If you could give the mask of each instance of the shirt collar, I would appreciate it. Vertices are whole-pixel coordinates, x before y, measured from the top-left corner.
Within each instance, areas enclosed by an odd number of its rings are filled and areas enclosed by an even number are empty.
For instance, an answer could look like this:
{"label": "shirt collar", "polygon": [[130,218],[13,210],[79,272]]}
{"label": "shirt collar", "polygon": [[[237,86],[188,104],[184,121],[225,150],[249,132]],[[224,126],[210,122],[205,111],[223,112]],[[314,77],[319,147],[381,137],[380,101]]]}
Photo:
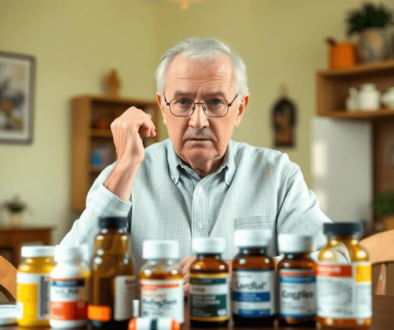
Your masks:
{"label": "shirt collar", "polygon": [[[167,149],[167,157],[169,173],[172,181],[175,185],[179,182],[180,168],[184,168],[186,166],[182,160],[178,157],[174,149],[172,142],[169,141],[169,145]],[[219,169],[218,168],[217,174],[225,170],[225,183],[230,186],[236,171],[234,158],[233,151],[233,143],[231,139],[228,145],[223,163]]]}

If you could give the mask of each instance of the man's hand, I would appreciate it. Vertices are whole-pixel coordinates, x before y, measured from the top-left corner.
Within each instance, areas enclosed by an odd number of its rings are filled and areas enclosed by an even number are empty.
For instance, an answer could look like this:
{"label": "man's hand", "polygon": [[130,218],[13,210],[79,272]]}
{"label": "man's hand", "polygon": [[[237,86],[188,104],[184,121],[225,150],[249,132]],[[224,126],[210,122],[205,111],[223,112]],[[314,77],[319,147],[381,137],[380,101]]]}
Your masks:
{"label": "man's hand", "polygon": [[135,175],[145,155],[142,137],[153,137],[156,135],[155,128],[150,115],[134,107],[131,107],[111,123],[111,128],[117,155],[117,162],[113,170],[104,183],[105,187],[124,201],[129,201],[131,189]]}
{"label": "man's hand", "polygon": [[[191,264],[195,261],[194,257],[189,256],[187,257],[186,257],[182,260],[179,263],[180,268],[183,275],[184,285],[184,295],[187,296],[189,292],[190,284],[190,268]],[[230,288],[232,284],[232,260],[223,260],[228,264],[230,276]]]}

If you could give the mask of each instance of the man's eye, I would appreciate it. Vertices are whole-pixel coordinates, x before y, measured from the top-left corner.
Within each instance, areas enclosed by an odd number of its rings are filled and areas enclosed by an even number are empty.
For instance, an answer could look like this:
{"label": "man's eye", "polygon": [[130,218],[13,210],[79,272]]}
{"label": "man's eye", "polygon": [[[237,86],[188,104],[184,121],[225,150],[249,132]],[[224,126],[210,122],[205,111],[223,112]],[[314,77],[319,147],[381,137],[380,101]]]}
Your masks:
{"label": "man's eye", "polygon": [[206,101],[207,105],[211,105],[216,106],[223,105],[224,103],[224,101],[220,99],[211,99],[213,100],[208,100]]}
{"label": "man's eye", "polygon": [[189,105],[193,102],[191,100],[185,99],[180,99],[176,101],[177,104],[182,105]]}

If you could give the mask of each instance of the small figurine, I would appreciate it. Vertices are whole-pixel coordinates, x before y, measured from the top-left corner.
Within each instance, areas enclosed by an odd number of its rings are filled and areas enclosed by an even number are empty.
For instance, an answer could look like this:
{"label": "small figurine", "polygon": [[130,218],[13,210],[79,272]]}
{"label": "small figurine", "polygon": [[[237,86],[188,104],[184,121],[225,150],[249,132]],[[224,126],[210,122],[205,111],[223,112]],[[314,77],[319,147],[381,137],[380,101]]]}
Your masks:
{"label": "small figurine", "polygon": [[119,92],[121,87],[121,83],[116,70],[114,69],[110,71],[110,73],[105,77],[104,82],[104,88],[106,93],[113,97],[119,97]]}

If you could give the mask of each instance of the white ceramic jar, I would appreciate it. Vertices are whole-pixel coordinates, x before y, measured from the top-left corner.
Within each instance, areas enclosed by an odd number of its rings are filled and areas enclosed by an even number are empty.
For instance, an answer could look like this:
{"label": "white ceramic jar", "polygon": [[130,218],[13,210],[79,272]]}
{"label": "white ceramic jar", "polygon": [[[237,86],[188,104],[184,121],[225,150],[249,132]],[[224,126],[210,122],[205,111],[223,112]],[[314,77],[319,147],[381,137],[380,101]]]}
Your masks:
{"label": "white ceramic jar", "polygon": [[378,110],[380,107],[380,99],[381,93],[377,90],[375,85],[373,84],[363,84],[359,93],[359,106],[361,110]]}
{"label": "white ceramic jar", "polygon": [[390,87],[387,92],[383,94],[381,100],[385,107],[389,109],[393,109],[394,111],[394,87]]}

